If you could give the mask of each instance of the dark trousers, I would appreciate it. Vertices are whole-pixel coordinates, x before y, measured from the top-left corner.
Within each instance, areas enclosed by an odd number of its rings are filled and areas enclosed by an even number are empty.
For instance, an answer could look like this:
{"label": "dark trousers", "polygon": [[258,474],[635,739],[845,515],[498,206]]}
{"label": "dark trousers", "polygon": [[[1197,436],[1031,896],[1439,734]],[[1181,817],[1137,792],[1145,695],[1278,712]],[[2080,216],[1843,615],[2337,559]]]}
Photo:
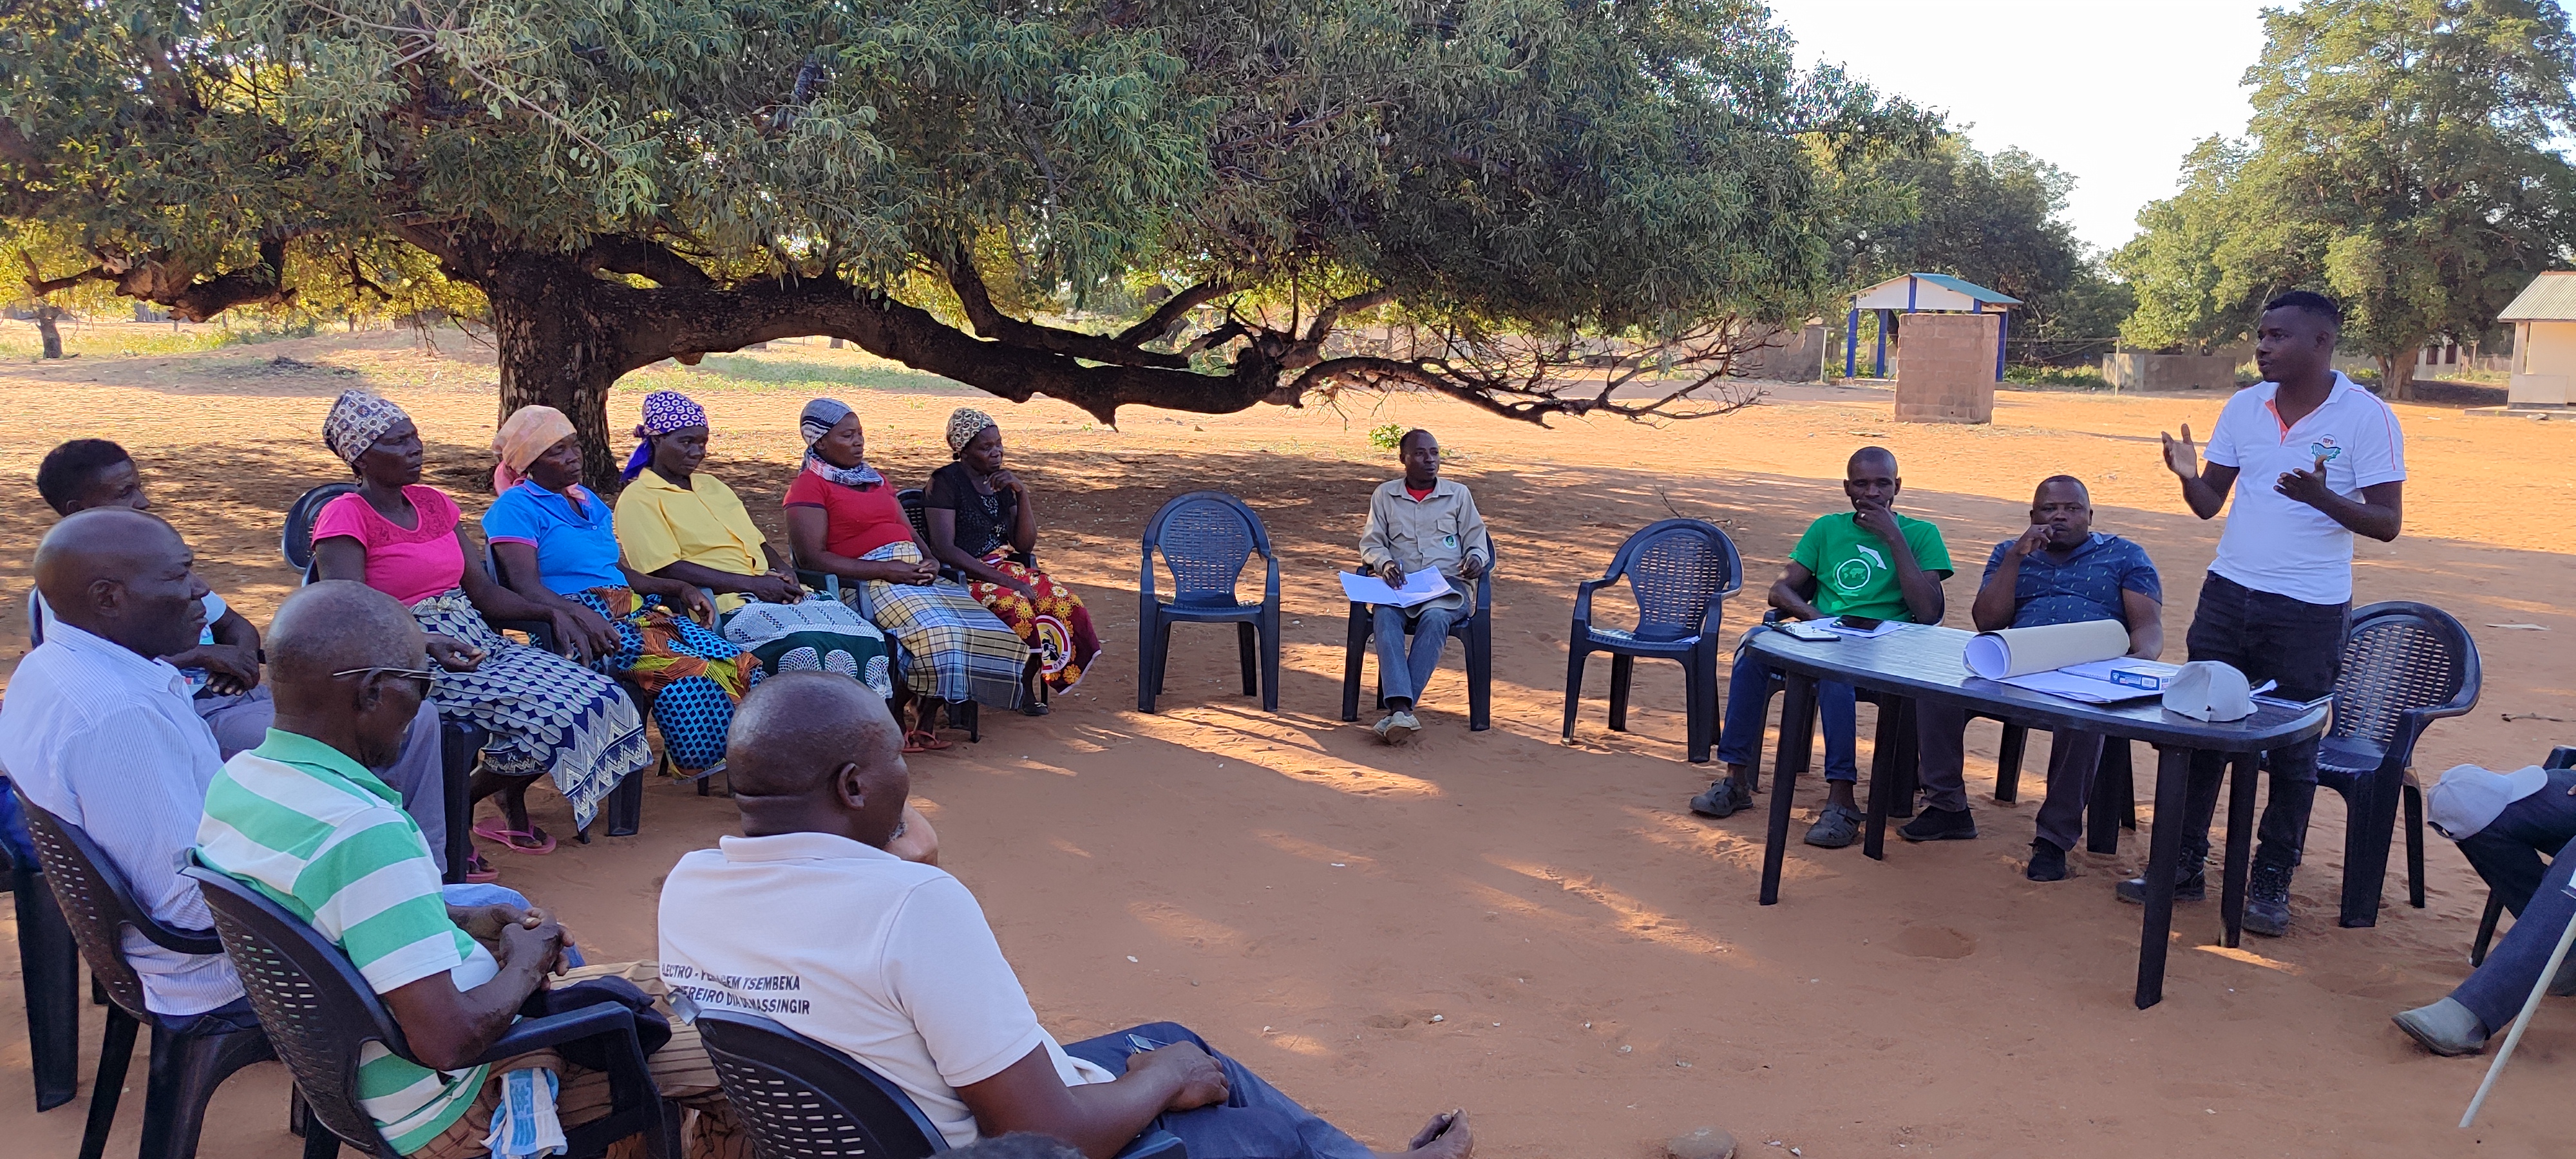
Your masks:
{"label": "dark trousers", "polygon": [[1234,1060],[1214,1050],[1196,1034],[1176,1024],[1166,1022],[1143,1025],[1063,1046],[1068,1054],[1094,1063],[1114,1074],[1125,1074],[1128,1055],[1185,1041],[1199,1045],[1224,1069],[1230,1091],[1223,1104],[1160,1115],[1152,1125],[1181,1138],[1191,1159],[1373,1159],[1373,1153],[1344,1132],[1311,1113]]}
{"label": "dark trousers", "polygon": [[[2046,795],[2036,819],[2036,836],[2064,851],[2071,851],[2083,835],[2087,804],[2105,741],[2103,734],[2060,729],[2051,736]],[[1925,700],[1916,703],[1920,784],[1929,808],[1958,812],[1968,807],[1964,781],[1964,732],[1968,713],[1963,707]]]}
{"label": "dark trousers", "polygon": [[[2267,695],[2303,702],[2325,697],[2334,690],[2347,631],[2349,604],[2318,605],[2251,589],[2211,572],[2206,577],[2187,637],[2189,660],[2225,662],[2241,671],[2253,687],[2274,680],[2279,686]],[[2271,792],[2257,827],[2256,863],[2288,867],[2299,863],[2317,783],[2317,741],[2313,740],[2264,754]],[[2190,867],[2205,861],[2209,848],[2208,834],[2221,792],[2227,761],[2225,753],[2196,753],[2188,776],[2183,835],[2183,865]]]}
{"label": "dark trousers", "polygon": [[[2491,1032],[2502,1029],[2519,1012],[2576,910],[2576,898],[2566,893],[2576,869],[2576,785],[2576,770],[2553,770],[2547,786],[2507,807],[2483,829],[2457,844],[2464,855],[2517,918],[2480,967],[2451,996],[2475,1013]],[[2555,856],[2549,865],[2541,863],[2544,853]]]}

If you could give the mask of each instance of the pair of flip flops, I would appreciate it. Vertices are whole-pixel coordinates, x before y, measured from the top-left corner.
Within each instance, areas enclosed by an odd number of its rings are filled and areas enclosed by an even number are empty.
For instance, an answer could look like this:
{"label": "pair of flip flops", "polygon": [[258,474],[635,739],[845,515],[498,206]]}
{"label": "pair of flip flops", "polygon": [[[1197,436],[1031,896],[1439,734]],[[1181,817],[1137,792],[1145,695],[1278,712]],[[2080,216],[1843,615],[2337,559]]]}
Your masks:
{"label": "pair of flip flops", "polygon": [[543,835],[530,831],[508,829],[504,820],[496,817],[479,820],[471,827],[474,835],[497,843],[513,851],[524,855],[539,856],[553,852],[558,844],[551,835]]}
{"label": "pair of flip flops", "polygon": [[944,750],[951,747],[951,743],[937,739],[933,730],[921,729],[907,734],[901,751],[906,754],[915,754],[932,751]]}

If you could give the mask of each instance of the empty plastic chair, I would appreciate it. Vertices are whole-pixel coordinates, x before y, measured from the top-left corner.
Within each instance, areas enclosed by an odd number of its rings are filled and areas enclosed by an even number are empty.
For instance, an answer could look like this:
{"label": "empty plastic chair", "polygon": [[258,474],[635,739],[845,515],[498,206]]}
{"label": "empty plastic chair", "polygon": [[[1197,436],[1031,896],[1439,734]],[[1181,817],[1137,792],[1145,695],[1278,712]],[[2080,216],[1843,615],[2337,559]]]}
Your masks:
{"label": "empty plastic chair", "polygon": [[2478,653],[2466,629],[2451,615],[2419,602],[2386,602],[2366,606],[2353,612],[2336,685],[2333,721],[2318,750],[2318,785],[2338,791],[2346,802],[2348,818],[2340,924],[2347,927],[2375,926],[2390,847],[2402,797],[2407,844],[2410,905],[2424,907],[2422,797],[2410,774],[2413,749],[2431,720],[2468,713],[2479,697],[2481,681]]}
{"label": "empty plastic chair", "polygon": [[[1668,519],[1641,529],[1622,544],[1602,578],[1579,584],[1570,636],[1562,738],[1572,741],[1587,655],[1596,651],[1611,653],[1610,728],[1624,732],[1631,671],[1635,658],[1671,659],[1684,667],[1688,759],[1696,764],[1709,761],[1719,717],[1716,671],[1724,599],[1742,588],[1742,566],[1736,548],[1721,529],[1698,519]],[[1630,583],[1640,618],[1634,629],[1598,627],[1591,621],[1594,591],[1624,578]]]}
{"label": "empty plastic chair", "polygon": [[[1264,710],[1277,711],[1280,644],[1280,580],[1278,560],[1261,520],[1237,498],[1216,490],[1185,494],[1166,503],[1151,520],[1143,536],[1140,587],[1138,702],[1140,711],[1152,713],[1163,685],[1172,625],[1179,623],[1236,623],[1245,696],[1261,695]],[[1249,557],[1256,554],[1268,562],[1263,596],[1259,603],[1242,603],[1235,590]],[[1159,600],[1156,588],[1156,555],[1159,550],[1171,578],[1171,601]]]}

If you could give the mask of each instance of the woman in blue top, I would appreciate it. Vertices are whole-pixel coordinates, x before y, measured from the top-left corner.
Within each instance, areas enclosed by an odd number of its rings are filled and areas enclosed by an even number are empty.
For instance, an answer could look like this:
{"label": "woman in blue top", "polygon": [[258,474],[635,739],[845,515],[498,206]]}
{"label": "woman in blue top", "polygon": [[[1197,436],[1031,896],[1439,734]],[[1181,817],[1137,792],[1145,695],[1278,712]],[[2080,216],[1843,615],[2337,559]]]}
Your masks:
{"label": "woman in blue top", "polygon": [[720,766],[735,706],[759,672],[735,645],[701,623],[714,623],[714,610],[704,593],[693,585],[631,570],[621,562],[611,505],[581,485],[582,456],[572,423],[554,407],[526,406],[513,413],[494,437],[496,499],[483,517],[486,536],[509,587],[531,600],[568,611],[578,637],[564,644],[652,696],[652,715],[673,765],[692,774]]}

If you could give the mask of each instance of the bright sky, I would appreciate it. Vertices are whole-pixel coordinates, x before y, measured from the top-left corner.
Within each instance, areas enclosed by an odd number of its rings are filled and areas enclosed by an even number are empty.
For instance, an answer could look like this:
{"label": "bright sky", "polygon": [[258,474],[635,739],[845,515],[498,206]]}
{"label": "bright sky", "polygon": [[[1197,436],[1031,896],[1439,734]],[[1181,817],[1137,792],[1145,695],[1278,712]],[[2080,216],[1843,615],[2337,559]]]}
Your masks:
{"label": "bright sky", "polygon": [[2136,234],[2135,214],[2146,203],[2172,194],[2182,156],[2194,142],[2214,133],[2241,135],[2251,110],[2239,81],[2262,51],[2261,0],[1769,0],[1777,18],[1799,41],[1799,63],[1838,62],[1857,78],[1939,110],[1983,152],[2016,146],[2056,165],[2077,178],[2066,216],[2081,241],[2112,249]]}

